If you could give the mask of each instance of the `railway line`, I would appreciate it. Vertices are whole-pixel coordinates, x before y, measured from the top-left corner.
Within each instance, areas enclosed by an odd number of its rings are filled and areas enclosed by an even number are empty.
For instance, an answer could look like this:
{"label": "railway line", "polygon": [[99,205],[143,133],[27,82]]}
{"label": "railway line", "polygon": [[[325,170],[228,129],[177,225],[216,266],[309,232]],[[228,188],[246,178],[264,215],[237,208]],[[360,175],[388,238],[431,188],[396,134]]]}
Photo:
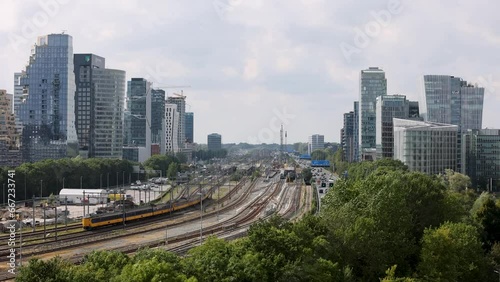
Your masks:
{"label": "railway line", "polygon": [[[141,244],[132,244],[110,249],[131,253],[142,247],[162,247],[176,253],[182,253],[198,244],[209,235],[214,235],[225,238],[231,238],[243,236],[250,225],[260,218],[267,218],[273,214],[265,214],[265,210],[275,197],[279,195],[285,185],[283,180],[272,182],[261,188],[255,187],[258,181],[254,181],[248,185],[248,179],[244,179],[218,201],[215,209],[212,205],[208,206],[203,216],[206,220],[214,219],[217,215],[217,223],[202,228],[204,236],[200,237],[200,231],[194,230],[168,238],[168,242],[159,234],[159,239]],[[198,209],[194,207],[183,212],[166,218],[155,219],[127,223],[125,231],[120,231],[124,228],[118,226],[87,232],[80,232],[88,235],[70,237],[60,241],[33,246],[31,252],[26,250],[23,245],[23,257],[40,256],[50,257],[57,254],[57,250],[73,248],[77,246],[85,246],[99,242],[104,242],[146,233],[163,232],[167,226],[171,229],[200,220],[200,214],[194,211]],[[297,186],[282,193],[278,200],[279,214],[288,218],[293,217],[297,212],[296,205],[300,205],[301,189]],[[233,210],[237,210],[235,214],[219,222],[219,214],[229,213]],[[81,253],[70,260],[76,263],[86,254]],[[216,185],[209,189],[206,193],[214,193]],[[195,189],[189,196],[196,196],[199,191]],[[0,281],[10,278],[0,274]],[[178,198],[188,193],[187,190],[179,194]],[[252,199],[251,194],[258,194]],[[247,188],[241,191],[243,187]],[[285,209],[284,213],[281,209]]]}

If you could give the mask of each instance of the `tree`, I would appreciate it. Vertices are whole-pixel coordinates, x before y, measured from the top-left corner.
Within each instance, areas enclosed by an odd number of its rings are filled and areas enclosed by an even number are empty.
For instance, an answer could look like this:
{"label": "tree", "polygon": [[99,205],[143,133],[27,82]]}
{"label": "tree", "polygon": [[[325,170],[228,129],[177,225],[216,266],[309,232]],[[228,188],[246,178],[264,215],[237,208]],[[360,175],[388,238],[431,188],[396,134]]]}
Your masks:
{"label": "tree", "polygon": [[319,149],[314,151],[311,154],[311,160],[326,160],[327,158],[327,153],[323,150]]}
{"label": "tree", "polygon": [[304,168],[302,171],[302,176],[304,180],[304,181],[306,184],[310,184],[312,176],[312,173],[310,168]]}
{"label": "tree", "polygon": [[463,223],[451,223],[447,222],[436,229],[426,229],[422,241],[421,261],[418,267],[419,275],[423,278],[430,281],[486,281],[490,275],[487,272],[489,267],[483,252],[476,228],[470,225]]}
{"label": "tree", "polygon": [[471,186],[471,181],[469,177],[463,174],[454,171],[450,169],[445,169],[445,173],[442,177],[445,182],[451,190],[459,192],[465,191],[467,188]]}
{"label": "tree", "polygon": [[342,256],[344,263],[351,266],[355,275],[361,279],[372,281],[382,277],[387,269],[394,265],[398,265],[398,275],[411,275],[418,263],[419,249],[419,242],[426,227],[438,226],[447,219],[448,210],[446,198],[446,189],[439,180],[421,173],[403,171],[396,165],[380,166],[364,178],[356,180],[337,181],[335,187],[323,198],[321,216],[325,219],[331,238],[332,245]]}
{"label": "tree", "polygon": [[69,275],[72,264],[64,260],[59,257],[55,257],[47,261],[42,260],[37,258],[31,259],[28,264],[20,268],[18,274],[17,272],[16,281],[25,282],[32,282],[47,281],[56,282],[69,281]]}
{"label": "tree", "polygon": [[176,157],[179,162],[180,163],[182,164],[187,163],[188,158],[186,154],[187,153],[180,152],[176,154]]}
{"label": "tree", "polygon": [[179,163],[179,161],[176,157],[169,155],[153,155],[147,160],[143,163],[145,167],[146,167],[152,170],[161,170],[163,176],[166,176],[168,172],[167,171],[169,167],[172,163]]}
{"label": "tree", "polygon": [[209,237],[204,244],[189,251],[188,256],[184,258],[182,262],[184,267],[185,273],[189,276],[196,277],[200,282],[207,281],[240,281],[238,280],[230,280],[229,277],[234,277],[234,274],[228,266],[230,263],[233,253],[233,249],[231,245],[224,240],[213,237]]}
{"label": "tree", "polygon": [[477,212],[475,218],[481,226],[483,230],[482,235],[483,241],[487,250],[490,250],[495,243],[500,242],[500,205],[494,201],[491,197],[487,197]]}
{"label": "tree", "polygon": [[175,179],[177,177],[177,173],[179,169],[178,168],[178,164],[174,162],[173,162],[168,166],[168,170],[167,174],[168,178],[173,179]]}
{"label": "tree", "polygon": [[94,281],[110,281],[114,277],[119,276],[124,266],[128,264],[130,261],[129,257],[125,254],[115,251],[94,251],[84,257],[82,265],[77,274],[84,277],[87,275],[84,273],[92,273],[94,278],[97,279]]}

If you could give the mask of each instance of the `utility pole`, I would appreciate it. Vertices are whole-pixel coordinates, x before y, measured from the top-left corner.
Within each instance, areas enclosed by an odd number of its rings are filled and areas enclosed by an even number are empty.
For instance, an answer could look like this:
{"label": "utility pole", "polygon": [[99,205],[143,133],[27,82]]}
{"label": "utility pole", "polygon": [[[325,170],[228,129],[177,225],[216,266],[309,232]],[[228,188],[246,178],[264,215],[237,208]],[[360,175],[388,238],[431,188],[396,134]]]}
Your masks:
{"label": "utility pole", "polygon": [[83,192],[82,202],[81,200],[83,208],[83,213],[82,218],[85,217],[85,189]]}
{"label": "utility pole", "polygon": [[33,193],[33,203],[32,205],[33,209],[33,213],[32,228],[32,232],[35,232],[35,223],[36,225],[35,216],[35,196]]}
{"label": "utility pole", "polygon": [[68,213],[67,206],[67,196],[65,196],[65,228],[67,232],[67,217]]}

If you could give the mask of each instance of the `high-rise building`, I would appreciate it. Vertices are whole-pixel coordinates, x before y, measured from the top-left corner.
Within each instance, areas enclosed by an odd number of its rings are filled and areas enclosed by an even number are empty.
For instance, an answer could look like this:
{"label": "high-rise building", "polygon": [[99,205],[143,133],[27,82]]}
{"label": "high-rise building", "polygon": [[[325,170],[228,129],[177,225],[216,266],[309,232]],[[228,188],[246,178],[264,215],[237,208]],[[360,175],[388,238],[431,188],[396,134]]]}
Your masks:
{"label": "high-rise building", "polygon": [[424,75],[424,93],[421,109],[421,113],[426,121],[458,125],[461,131],[466,131],[469,129],[481,129],[482,125],[482,119],[484,95],[484,88],[475,86],[468,83],[461,78],[447,75]]}
{"label": "high-rise building", "polygon": [[393,131],[393,118],[410,119],[419,120],[419,115],[418,102],[408,101],[404,95],[386,95],[377,97],[376,112],[376,145],[377,159],[387,158],[392,159],[393,157],[394,142]]}
{"label": "high-rise building", "polygon": [[385,77],[385,72],[377,67],[371,67],[368,69],[362,70],[360,74],[360,85],[359,108],[359,129],[359,157],[364,160],[363,153],[371,151],[376,148],[376,98],[380,96],[387,95],[387,81]]}
{"label": "high-rise building", "polygon": [[458,125],[453,125],[412,120],[393,118],[394,128],[394,159],[402,161],[412,171],[418,171],[429,174],[445,173],[445,169],[450,169],[455,170],[457,162],[456,159],[457,139]]}
{"label": "high-rise building", "polygon": [[122,158],[123,150],[123,124],[126,72],[121,70],[105,69],[105,58],[92,54],[75,54],[74,57],[76,88],[75,102],[76,120],[76,125],[80,148],[80,155],[86,157],[109,158]]}
{"label": "high-rise building", "polygon": [[343,120],[343,127],[341,132],[342,140],[343,157],[344,161],[351,163],[355,161],[354,156],[354,149],[357,145],[354,139],[355,121],[355,117],[354,110],[348,113],[344,113]]}
{"label": "high-rise building", "polygon": [[325,148],[324,145],[324,135],[314,134],[316,135],[309,136],[308,145],[308,154],[311,155],[313,151],[318,150],[322,150]]}
{"label": "high-rise building", "polygon": [[176,96],[173,96],[167,97],[167,103],[172,104],[176,104],[177,106],[177,110],[179,114],[179,118],[180,118],[178,126],[178,131],[177,129],[178,135],[177,139],[178,141],[178,145],[179,149],[183,149],[185,146],[186,138],[185,131],[186,127],[185,118],[186,98],[187,97],[182,94],[173,94]]}
{"label": "high-rise building", "polygon": [[174,154],[179,152],[178,141],[178,130],[179,126],[178,125],[180,121],[179,114],[177,110],[177,105],[173,104],[165,103],[165,126],[164,130],[165,134],[165,152],[162,152],[163,154],[168,153],[172,153]]}
{"label": "high-rise building", "polygon": [[151,89],[151,104],[152,102],[151,108],[152,112],[151,113],[151,130],[152,138],[151,136],[152,143],[156,144],[160,144],[161,147],[164,147],[163,138],[163,133],[165,114],[165,91],[161,89]]}
{"label": "high-rise building", "polygon": [[457,158],[457,169],[461,172],[461,142],[462,134],[470,129],[482,129],[482,121],[484,94],[484,88],[475,86],[458,77],[446,75],[425,75],[423,79],[423,97],[421,113],[426,121],[458,125]]}
{"label": "high-rise building", "polygon": [[207,137],[208,150],[219,150],[222,148],[221,135],[216,133],[211,133],[213,134],[209,134]]}
{"label": "high-rise building", "polygon": [[353,134],[353,142],[354,146],[353,151],[353,162],[359,161],[361,157],[360,158],[359,151],[360,146],[359,143],[359,101],[355,101],[354,104],[354,109],[353,114],[354,112],[353,119],[354,117]]}
{"label": "high-rise building", "polygon": [[500,129],[482,129],[480,130],[469,130],[463,134],[462,143],[462,161],[461,159],[462,166],[461,173],[468,175],[471,179],[472,183],[474,187],[488,188],[492,191],[500,191]]}
{"label": "high-rise building", "polygon": [[133,78],[127,82],[127,107],[125,115],[125,132],[126,130],[124,145],[135,147],[151,148],[151,111],[151,82],[149,82],[143,78]]}
{"label": "high-rise building", "polygon": [[23,128],[22,137],[22,149],[24,161],[32,162],[50,158],[55,159],[66,157],[72,157],[78,155],[78,143],[75,125],[75,81],[73,59],[72,37],[67,34],[52,34],[38,37],[36,45],[32,49],[29,62],[20,79],[20,84],[24,90],[16,113]]}
{"label": "high-rise building", "polygon": [[22,124],[18,116],[19,110],[19,106],[21,105],[23,97],[23,87],[21,84],[21,78],[24,74],[21,72],[18,72],[14,73],[14,105],[13,109],[15,114],[16,124],[16,129],[18,133],[22,133]]}
{"label": "high-rise building", "polygon": [[[117,124],[116,117],[123,115],[123,107],[122,105],[124,97],[124,71],[114,75],[111,70],[105,70],[105,58],[92,54],[75,54],[74,56],[76,91],[75,98],[76,126],[80,148],[80,154],[84,157],[92,157],[121,158],[122,150],[116,148],[117,144],[116,135],[121,131],[123,135],[122,125]],[[99,148],[99,155],[96,154],[96,148]],[[111,128],[116,129],[112,133]]]}
{"label": "high-rise building", "polygon": [[10,150],[19,148],[19,136],[16,130],[14,113],[13,115],[12,110],[13,94],[9,94],[4,90],[0,90],[0,142],[3,142]]}
{"label": "high-rise building", "polygon": [[14,114],[12,111],[14,98],[13,94],[9,94],[4,90],[0,90],[0,160],[0,166],[16,167],[21,164],[22,160],[21,155],[19,149],[19,136],[16,127],[15,119]]}
{"label": "high-rise building", "polygon": [[95,88],[93,84],[93,74],[95,69],[105,69],[105,58],[92,54],[74,54],[74,68],[76,89],[75,96],[75,125],[78,137],[80,155],[87,157],[93,157],[89,155],[90,147],[93,141],[91,136],[93,133],[96,119],[95,116],[95,99],[96,97]]}
{"label": "high-rise building", "polygon": [[187,143],[193,143],[194,141],[194,113],[192,112],[186,112],[185,115],[185,124],[186,128],[185,133],[185,139]]}

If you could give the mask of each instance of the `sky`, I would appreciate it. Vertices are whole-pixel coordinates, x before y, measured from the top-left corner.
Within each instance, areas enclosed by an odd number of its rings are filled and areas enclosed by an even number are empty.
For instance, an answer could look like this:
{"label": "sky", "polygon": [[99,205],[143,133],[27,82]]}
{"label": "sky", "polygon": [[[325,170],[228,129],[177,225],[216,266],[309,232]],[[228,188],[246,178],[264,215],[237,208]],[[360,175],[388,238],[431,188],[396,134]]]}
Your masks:
{"label": "sky", "polygon": [[483,127],[500,128],[500,120],[496,115],[500,107],[500,18],[498,14],[500,3],[488,0],[465,1],[459,0],[432,1],[386,0],[358,1],[338,0],[189,0],[182,1],[148,0],[0,0],[0,88],[13,94],[13,73],[24,69],[37,36],[65,32],[73,37],[74,53],[92,53],[106,57],[106,68],[126,70],[128,80],[133,77],[143,77],[153,82],[153,87],[191,86],[180,88],[166,88],[168,96],[182,89],[187,97],[187,110],[195,113],[194,142],[206,143],[208,133],[221,133],[223,143],[280,143],[279,127],[282,123],[287,134],[287,143],[306,142],[311,134],[323,134],[326,142],[339,142],[344,113],[353,110],[353,102],[359,99],[359,74],[362,69],[377,66],[386,72],[388,94],[401,94],[412,100],[419,100],[421,80],[424,74],[454,75],[485,88]]}

